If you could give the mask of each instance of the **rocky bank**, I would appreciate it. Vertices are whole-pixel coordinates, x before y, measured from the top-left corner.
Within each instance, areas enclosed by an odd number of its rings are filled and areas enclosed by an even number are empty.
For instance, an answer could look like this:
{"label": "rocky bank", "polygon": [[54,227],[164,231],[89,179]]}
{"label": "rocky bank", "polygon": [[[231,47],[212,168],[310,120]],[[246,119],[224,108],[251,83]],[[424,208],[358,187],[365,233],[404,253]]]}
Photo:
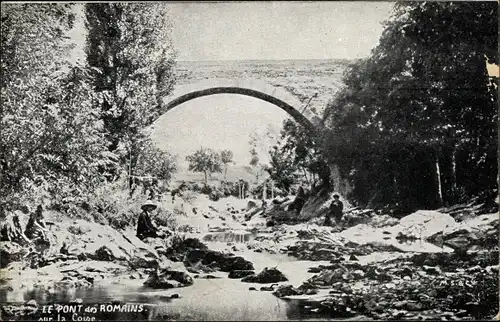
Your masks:
{"label": "rocky bank", "polygon": [[[474,204],[436,211],[419,211],[399,219],[369,210],[353,209],[347,211],[341,227],[323,227],[321,214],[304,222],[285,210],[292,199],[277,199],[264,209],[260,203],[228,198],[215,202],[200,196],[183,201],[182,207],[191,211],[181,214],[183,229],[178,229],[170,238],[138,240],[133,226],[120,231],[109,226],[83,220],[71,220],[56,212],[48,212],[45,217],[50,223],[50,247],[41,257],[29,248],[10,241],[1,242],[2,267],[0,271],[1,292],[10,305],[2,306],[2,320],[36,317],[37,303],[25,302],[23,295],[34,289],[53,294],[61,290],[93,287],[103,282],[124,283],[128,280],[141,280],[144,286],[151,289],[167,289],[192,286],[200,279],[220,278],[239,279],[253,291],[268,292],[285,301],[300,301],[302,309],[310,316],[338,318],[363,316],[370,319],[490,319],[498,312],[498,212],[489,212]],[[249,252],[279,255],[285,254],[300,261],[312,261],[308,271],[313,276],[296,284],[278,268],[270,266],[258,271],[248,257]],[[218,250],[210,249],[213,244],[223,245]],[[325,201],[315,209],[323,209]]]}

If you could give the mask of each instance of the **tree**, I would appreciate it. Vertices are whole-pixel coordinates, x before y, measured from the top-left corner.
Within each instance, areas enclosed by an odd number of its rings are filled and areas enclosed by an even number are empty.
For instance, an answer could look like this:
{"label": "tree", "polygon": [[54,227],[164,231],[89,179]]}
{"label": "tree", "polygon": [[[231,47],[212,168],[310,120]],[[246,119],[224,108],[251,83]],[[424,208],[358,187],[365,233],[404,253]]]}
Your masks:
{"label": "tree", "polygon": [[160,149],[149,139],[142,143],[140,154],[134,171],[134,175],[143,176],[153,176],[160,180],[169,181],[177,169],[175,158],[169,153]]}
{"label": "tree", "polygon": [[318,143],[318,138],[307,130],[291,119],[286,119],[283,123],[283,127],[281,131],[281,135],[278,140],[278,144],[272,147],[269,152],[270,158],[270,165],[266,167],[266,170],[274,181],[276,181],[278,186],[288,192],[292,184],[296,183],[300,179],[304,179],[313,188],[319,181],[323,187],[329,184],[329,169]]}
{"label": "tree", "polygon": [[215,172],[222,172],[222,164],[221,159],[219,154],[209,148],[205,148],[201,147],[200,149],[196,150],[193,154],[186,157],[186,159],[189,163],[188,171],[199,172],[204,173],[205,185],[208,181],[208,176]]}
{"label": "tree", "polygon": [[221,162],[223,163],[224,167],[224,181],[226,181],[228,165],[230,164],[234,164],[233,155],[232,151],[228,150],[224,150],[222,151],[221,152]]}
{"label": "tree", "polygon": [[352,64],[343,77],[345,85],[327,108],[325,116],[330,130],[325,136],[324,143],[331,162],[339,166],[344,177],[354,184],[353,196],[362,203],[383,204],[400,204],[409,209],[456,202],[461,190],[462,198],[473,195],[484,189],[493,189],[496,185],[497,160],[497,142],[496,79],[488,78],[485,61],[496,62],[497,40],[497,5],[490,3],[425,2],[396,3],[393,18],[386,23],[381,39],[368,58]]}
{"label": "tree", "polygon": [[[93,72],[93,84],[96,91],[101,94],[101,100],[96,104],[102,112],[102,118],[109,142],[109,151],[120,153],[122,162],[130,161],[134,167],[140,146],[140,142],[144,137],[142,130],[160,115],[163,97],[171,91],[174,83],[173,70],[175,59],[170,33],[171,28],[168,18],[168,6],[161,3],[87,3],[85,7],[88,33],[86,46],[87,62]],[[132,155],[132,160],[126,159]]]}
{"label": "tree", "polygon": [[293,157],[290,152],[283,149],[282,145],[278,141],[278,144],[272,147],[269,152],[270,158],[270,164],[264,168],[269,174],[271,179],[275,182],[276,186],[281,189],[288,193],[293,183],[295,183],[298,178],[297,172],[297,168],[293,161]]}
{"label": "tree", "polygon": [[1,181],[0,188],[0,206],[9,208],[32,202],[40,202],[43,197],[55,202],[84,197],[85,193],[90,192],[101,181],[95,174],[99,168],[107,163],[106,151],[100,112],[93,109],[92,101],[96,98],[89,84],[89,77],[84,67],[74,65],[69,61],[72,45],[66,36],[67,32],[73,27],[74,17],[71,4],[2,4],[1,63],[2,67],[1,100],[1,121],[2,137],[0,144]]}

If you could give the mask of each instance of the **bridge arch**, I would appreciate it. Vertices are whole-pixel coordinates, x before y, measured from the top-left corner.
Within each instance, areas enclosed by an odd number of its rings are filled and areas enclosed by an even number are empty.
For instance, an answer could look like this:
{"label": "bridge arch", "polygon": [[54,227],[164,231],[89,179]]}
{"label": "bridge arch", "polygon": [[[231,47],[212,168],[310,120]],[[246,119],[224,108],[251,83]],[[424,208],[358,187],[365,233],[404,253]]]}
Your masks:
{"label": "bridge arch", "polygon": [[208,83],[185,86],[166,99],[161,112],[162,115],[183,103],[195,99],[207,96],[222,94],[234,94],[248,96],[262,100],[272,104],[280,108],[290,115],[296,121],[309,131],[314,132],[315,127],[311,121],[293,106],[300,107],[300,101],[296,99],[287,91],[267,84],[258,86],[255,86],[255,81],[251,84],[238,82],[239,83],[221,83],[219,79],[216,83]]}

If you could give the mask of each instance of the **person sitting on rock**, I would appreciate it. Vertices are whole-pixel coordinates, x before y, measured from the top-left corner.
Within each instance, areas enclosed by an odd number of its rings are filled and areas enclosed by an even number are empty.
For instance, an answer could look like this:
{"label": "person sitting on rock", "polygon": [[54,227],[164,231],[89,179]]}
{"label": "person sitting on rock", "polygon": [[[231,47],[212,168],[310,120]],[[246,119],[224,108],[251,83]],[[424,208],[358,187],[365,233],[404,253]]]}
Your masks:
{"label": "person sitting on rock", "polygon": [[138,218],[137,229],[137,237],[142,240],[148,237],[154,237],[152,238],[158,237],[159,230],[156,226],[152,221],[150,215],[157,207],[152,201],[148,200],[141,207],[142,211]]}
{"label": "person sitting on rock", "polygon": [[142,240],[149,237],[155,238],[158,237],[164,237],[172,233],[166,229],[162,229],[156,226],[151,219],[150,214],[157,208],[156,204],[149,200],[141,206],[142,211],[139,217],[137,227],[137,237]]}
{"label": "person sitting on rock", "polygon": [[343,204],[340,200],[340,198],[338,194],[334,194],[333,197],[334,199],[331,204],[329,208],[329,211],[326,216],[325,219],[324,225],[327,226],[332,226],[331,217],[335,218],[336,224],[339,224],[342,218],[343,214]]}
{"label": "person sitting on rock", "polygon": [[37,251],[41,251],[42,252],[47,249],[50,245],[49,239],[45,233],[49,231],[46,225],[45,220],[43,214],[43,209],[42,205],[38,205],[35,212],[31,213],[25,230],[25,236],[35,243]]}
{"label": "person sitting on rock", "polygon": [[39,238],[45,240],[47,240],[45,232],[48,232],[43,215],[43,208],[40,204],[34,213],[31,213],[26,227],[25,232],[26,237],[33,239]]}

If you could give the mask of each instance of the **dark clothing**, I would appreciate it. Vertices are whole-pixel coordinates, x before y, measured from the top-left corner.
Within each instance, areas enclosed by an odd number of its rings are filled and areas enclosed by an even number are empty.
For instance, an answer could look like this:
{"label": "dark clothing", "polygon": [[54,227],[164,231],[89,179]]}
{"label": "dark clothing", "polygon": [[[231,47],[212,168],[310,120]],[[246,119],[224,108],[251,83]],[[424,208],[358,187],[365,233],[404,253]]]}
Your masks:
{"label": "dark clothing", "polygon": [[325,220],[323,225],[326,226],[332,226],[332,222],[330,218],[330,214],[327,214],[325,218]]}
{"label": "dark clothing", "polygon": [[156,228],[147,212],[143,211],[140,215],[138,220],[137,227],[137,236],[139,239],[143,239],[149,237],[157,237],[158,228]]}
{"label": "dark clothing", "polygon": [[337,223],[342,219],[343,213],[343,203],[339,200],[334,200],[331,204],[329,208],[329,213],[326,215],[324,225],[327,226],[331,226],[332,224],[331,218],[333,217]]}
{"label": "dark clothing", "polygon": [[25,230],[25,234],[29,239],[33,239],[40,238],[41,240],[45,240],[45,235],[43,231],[40,227],[46,228],[46,227],[43,216],[40,212],[34,212],[36,213],[31,213]]}
{"label": "dark clothing", "polygon": [[331,216],[337,220],[339,222],[343,215],[343,203],[339,200],[334,200],[331,204],[329,209],[330,211]]}

